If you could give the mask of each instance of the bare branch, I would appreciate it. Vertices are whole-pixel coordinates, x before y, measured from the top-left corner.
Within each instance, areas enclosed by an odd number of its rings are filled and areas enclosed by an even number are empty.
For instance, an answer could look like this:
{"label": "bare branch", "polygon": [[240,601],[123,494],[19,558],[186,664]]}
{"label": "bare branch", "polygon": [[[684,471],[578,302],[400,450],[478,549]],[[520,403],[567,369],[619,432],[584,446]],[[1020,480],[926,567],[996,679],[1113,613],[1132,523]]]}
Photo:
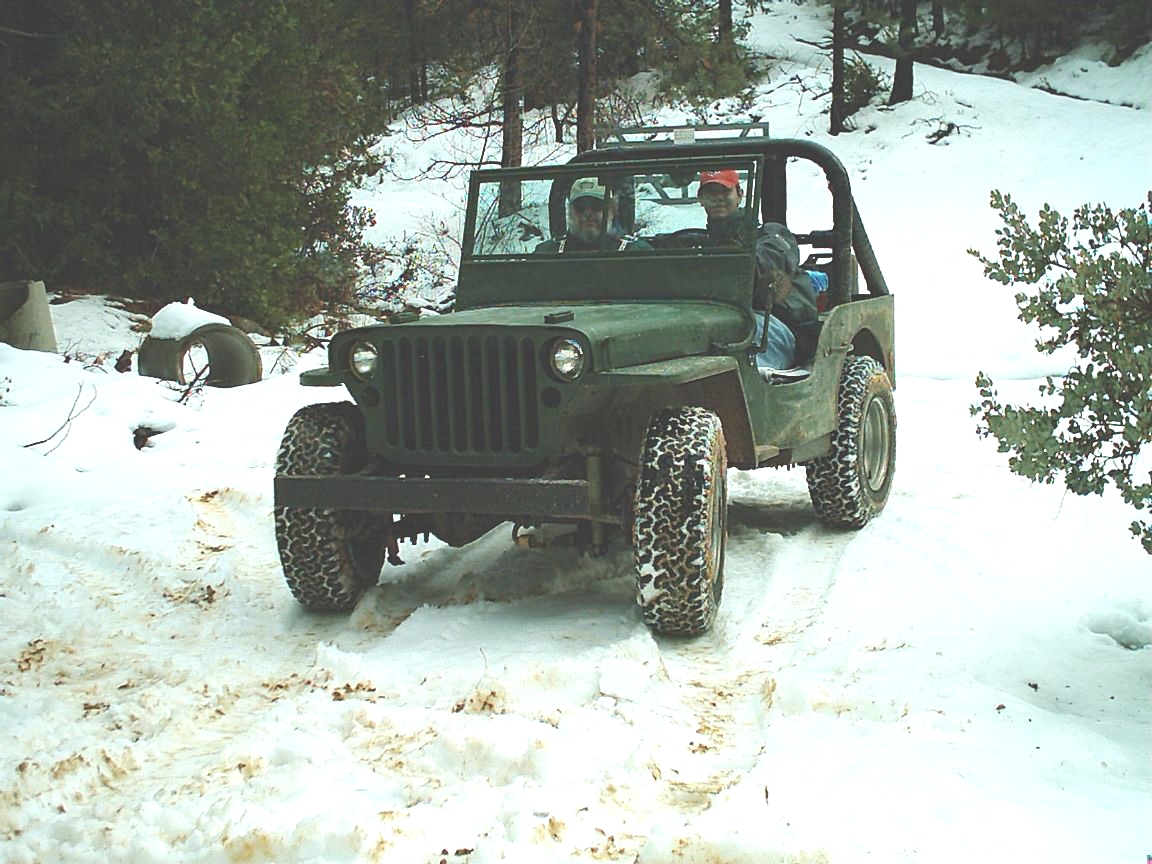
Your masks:
{"label": "bare branch", "polygon": [[85,406],[77,411],[77,405],[83,392],[85,384],[83,382],[79,385],[77,394],[65,420],[52,434],[43,439],[23,445],[27,449],[49,442],[62,432],[64,433],[59,442],[43,455],[47,455],[53,452],[64,443],[70,431],[73,420],[89,408],[94,402],[98,394],[94,386],[91,399]]}
{"label": "bare branch", "polygon": [[177,401],[178,404],[186,404],[192,395],[203,389],[205,376],[209,373],[211,368],[210,364],[206,364],[198,370],[192,381],[188,383]]}
{"label": "bare branch", "polygon": [[34,39],[43,39],[60,38],[65,34],[39,33],[31,33],[0,25],[0,32],[6,33],[17,36]]}

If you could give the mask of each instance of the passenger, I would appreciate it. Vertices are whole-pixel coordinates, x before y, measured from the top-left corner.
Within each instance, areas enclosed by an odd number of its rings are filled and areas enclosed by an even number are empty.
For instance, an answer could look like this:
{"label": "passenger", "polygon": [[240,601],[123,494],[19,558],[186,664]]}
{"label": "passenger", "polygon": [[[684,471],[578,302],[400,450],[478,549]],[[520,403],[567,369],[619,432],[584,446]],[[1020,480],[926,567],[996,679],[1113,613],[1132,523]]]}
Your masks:
{"label": "passenger", "polygon": [[753,307],[757,322],[757,346],[763,341],[763,330],[767,319],[768,336],[766,349],[755,356],[758,368],[787,369],[810,360],[814,352],[818,330],[816,295],[811,279],[800,267],[799,247],[792,233],[782,223],[768,222],[758,227],[754,213],[741,207],[743,193],[736,170],[702,171],[697,196],[706,213],[709,242],[716,244],[736,244],[754,247],[756,256],[756,277],[753,295]]}
{"label": "passenger", "polygon": [[[581,178],[573,183],[567,202],[567,232],[562,238],[545,241],[535,248],[535,252],[595,251],[603,248],[615,251],[652,249],[647,242],[625,235],[616,220],[616,201],[595,178]],[[601,243],[601,228],[605,223],[608,227],[606,241],[603,247]],[[604,208],[606,199],[608,210],[606,222],[604,218]]]}

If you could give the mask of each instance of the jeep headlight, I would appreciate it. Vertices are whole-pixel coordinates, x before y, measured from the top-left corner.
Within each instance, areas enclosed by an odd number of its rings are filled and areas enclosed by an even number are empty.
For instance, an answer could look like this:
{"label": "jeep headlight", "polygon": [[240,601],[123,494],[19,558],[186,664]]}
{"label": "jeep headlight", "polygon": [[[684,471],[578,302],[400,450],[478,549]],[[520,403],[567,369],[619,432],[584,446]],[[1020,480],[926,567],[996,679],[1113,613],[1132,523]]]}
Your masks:
{"label": "jeep headlight", "polygon": [[585,353],[583,348],[577,340],[568,338],[558,340],[553,344],[550,357],[551,369],[560,379],[570,381],[574,380],[582,374],[585,364]]}
{"label": "jeep headlight", "polygon": [[353,374],[364,381],[372,377],[378,365],[378,351],[371,343],[359,341],[353,344],[349,354],[349,361]]}

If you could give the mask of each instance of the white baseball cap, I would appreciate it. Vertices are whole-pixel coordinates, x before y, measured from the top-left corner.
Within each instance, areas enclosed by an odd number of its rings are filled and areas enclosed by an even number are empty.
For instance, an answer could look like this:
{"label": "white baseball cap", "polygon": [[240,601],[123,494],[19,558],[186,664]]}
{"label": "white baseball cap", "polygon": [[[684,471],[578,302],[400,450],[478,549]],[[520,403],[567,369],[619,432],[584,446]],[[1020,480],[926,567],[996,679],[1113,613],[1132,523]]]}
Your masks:
{"label": "white baseball cap", "polygon": [[590,177],[576,180],[572,185],[568,200],[573,202],[580,198],[594,198],[603,201],[606,195],[606,191],[604,186],[598,183],[596,179]]}

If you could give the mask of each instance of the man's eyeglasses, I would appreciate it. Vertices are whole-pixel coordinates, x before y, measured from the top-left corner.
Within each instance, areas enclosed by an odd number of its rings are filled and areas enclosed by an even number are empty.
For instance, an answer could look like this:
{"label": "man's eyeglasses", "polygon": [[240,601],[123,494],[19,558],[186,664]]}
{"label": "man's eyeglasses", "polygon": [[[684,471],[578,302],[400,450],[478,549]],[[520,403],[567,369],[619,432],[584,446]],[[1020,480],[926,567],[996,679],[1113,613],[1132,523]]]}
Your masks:
{"label": "man's eyeglasses", "polygon": [[582,214],[590,212],[600,213],[603,209],[603,202],[597,199],[585,198],[570,203],[571,208],[578,214]]}

